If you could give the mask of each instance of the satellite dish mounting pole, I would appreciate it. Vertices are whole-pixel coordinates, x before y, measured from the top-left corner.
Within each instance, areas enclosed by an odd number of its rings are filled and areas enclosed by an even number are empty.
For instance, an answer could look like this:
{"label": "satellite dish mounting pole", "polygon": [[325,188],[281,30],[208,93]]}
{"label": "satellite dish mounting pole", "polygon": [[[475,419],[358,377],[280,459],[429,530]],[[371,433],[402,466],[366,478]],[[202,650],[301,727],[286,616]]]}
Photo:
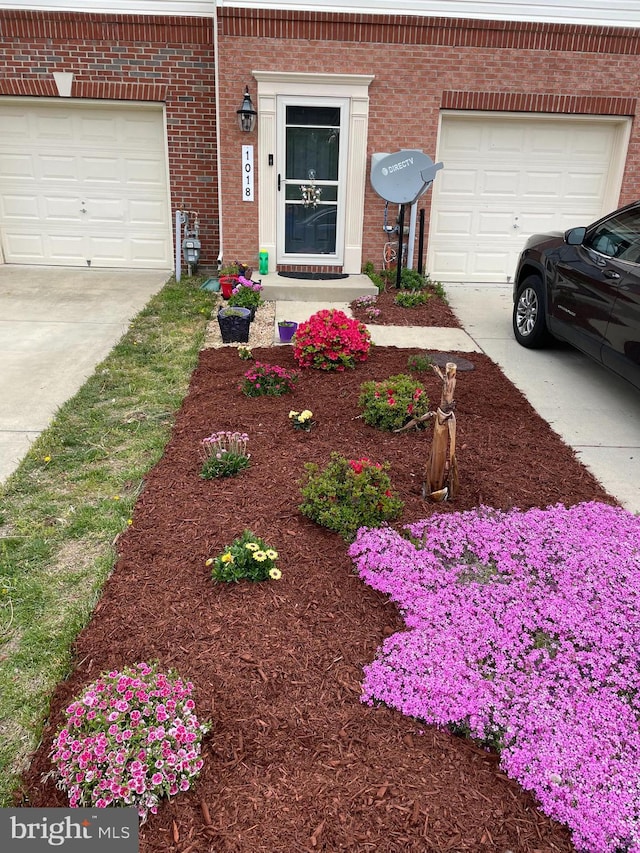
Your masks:
{"label": "satellite dish mounting pole", "polygon": [[402,264],[404,244],[404,225],[405,205],[401,203],[400,208],[398,227],[398,243],[397,260],[396,283],[396,289],[401,289],[401,282]]}

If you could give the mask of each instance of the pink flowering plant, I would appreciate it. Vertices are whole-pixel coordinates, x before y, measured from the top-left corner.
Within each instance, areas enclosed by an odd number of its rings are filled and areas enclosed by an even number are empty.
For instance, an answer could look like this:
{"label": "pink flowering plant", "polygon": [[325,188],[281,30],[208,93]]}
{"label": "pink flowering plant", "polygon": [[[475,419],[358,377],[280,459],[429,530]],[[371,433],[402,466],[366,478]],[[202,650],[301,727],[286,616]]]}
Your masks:
{"label": "pink flowering plant", "polygon": [[181,679],[175,672],[162,673],[155,664],[139,663],[132,667],[103,674],[66,708],[67,723],[56,736],[50,753],[58,786],[68,794],[70,807],[136,806],[142,821],[146,819],[149,812],[156,814],[161,799],[188,790],[203,766],[201,742],[210,725],[200,722],[195,714],[192,683]]}
{"label": "pink flowering plant", "polygon": [[502,770],[535,794],[544,812],[570,827],[576,849],[590,853],[639,853],[640,841],[640,519],[622,509],[597,503],[504,512],[482,507],[474,511],[435,516],[407,527],[410,539],[389,528],[361,530],[349,551],[362,578],[372,587],[389,595],[402,611],[408,630],[388,638],[365,671],[362,700],[369,704],[381,702],[432,725],[450,727],[499,750]]}
{"label": "pink flowering plant", "polygon": [[370,381],[363,383],[360,388],[359,405],[363,411],[362,417],[366,424],[384,430],[399,430],[413,418],[426,414],[429,410],[429,399],[423,386],[409,375],[399,374],[380,382]]}
{"label": "pink flowering plant", "polygon": [[251,280],[241,275],[238,278],[238,284],[232,290],[232,294],[228,301],[228,305],[234,307],[242,307],[252,309],[259,307],[262,302],[261,293],[263,289],[262,284]]}
{"label": "pink flowering plant", "polygon": [[404,506],[398,495],[393,492],[389,472],[389,463],[376,463],[366,458],[349,460],[334,451],[328,464],[322,469],[314,463],[307,463],[301,490],[303,501],[299,508],[302,513],[317,523],[337,533],[348,541],[352,541],[360,527],[381,524],[400,515]]}
{"label": "pink flowering plant", "polygon": [[309,320],[299,325],[295,336],[293,355],[300,367],[309,367],[329,371],[343,371],[347,368],[354,368],[356,364],[367,359],[371,346],[371,336],[365,325],[356,320],[349,318],[342,311],[335,309],[323,309],[310,317]]}
{"label": "pink flowering plant", "polygon": [[299,377],[298,373],[276,365],[255,361],[254,365],[246,371],[239,388],[247,397],[270,396],[279,396],[292,391]]}
{"label": "pink flowering plant", "polygon": [[235,476],[250,465],[250,455],[247,450],[249,435],[236,431],[223,431],[213,433],[202,440],[199,447],[201,457],[203,461],[200,477],[206,479]]}

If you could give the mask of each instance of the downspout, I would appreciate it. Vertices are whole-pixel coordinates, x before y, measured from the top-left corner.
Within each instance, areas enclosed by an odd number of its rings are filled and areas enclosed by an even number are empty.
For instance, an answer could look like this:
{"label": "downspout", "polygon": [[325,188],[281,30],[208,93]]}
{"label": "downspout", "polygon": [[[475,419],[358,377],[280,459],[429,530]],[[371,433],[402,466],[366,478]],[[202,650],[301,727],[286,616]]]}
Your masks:
{"label": "downspout", "polygon": [[214,0],[214,64],[215,111],[216,127],[216,160],[217,182],[218,204],[219,250],[217,261],[218,270],[222,267],[223,253],[223,241],[222,206],[221,152],[220,147],[221,142],[220,121],[220,99],[219,66],[218,21],[217,11],[219,5],[222,5],[223,0]]}

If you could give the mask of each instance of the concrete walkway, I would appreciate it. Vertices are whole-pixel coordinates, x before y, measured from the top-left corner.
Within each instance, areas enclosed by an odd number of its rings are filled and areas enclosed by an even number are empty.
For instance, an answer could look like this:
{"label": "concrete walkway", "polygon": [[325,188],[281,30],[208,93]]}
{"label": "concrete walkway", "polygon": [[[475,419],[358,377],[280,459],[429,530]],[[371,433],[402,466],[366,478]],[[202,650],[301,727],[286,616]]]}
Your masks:
{"label": "concrete walkway", "polygon": [[133,318],[163,286],[170,273],[161,271],[119,271],[0,265],[0,483],[11,474],[41,431],[50,423],[58,408],[76,392],[122,336]]}

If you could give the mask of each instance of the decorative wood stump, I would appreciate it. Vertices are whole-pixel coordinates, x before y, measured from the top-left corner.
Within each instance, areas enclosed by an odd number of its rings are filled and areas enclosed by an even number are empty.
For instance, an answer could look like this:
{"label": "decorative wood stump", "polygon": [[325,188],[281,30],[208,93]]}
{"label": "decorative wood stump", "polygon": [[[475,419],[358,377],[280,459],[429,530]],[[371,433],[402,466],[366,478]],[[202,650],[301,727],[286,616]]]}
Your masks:
{"label": "decorative wood stump", "polygon": [[444,374],[438,365],[432,365],[433,370],[442,382],[441,401],[435,412],[431,411],[411,421],[396,432],[404,431],[429,418],[434,418],[434,431],[430,456],[425,468],[425,475],[422,489],[423,497],[436,502],[454,499],[458,492],[459,486],[456,456],[456,434],[455,401],[454,397],[457,365],[447,361]]}

